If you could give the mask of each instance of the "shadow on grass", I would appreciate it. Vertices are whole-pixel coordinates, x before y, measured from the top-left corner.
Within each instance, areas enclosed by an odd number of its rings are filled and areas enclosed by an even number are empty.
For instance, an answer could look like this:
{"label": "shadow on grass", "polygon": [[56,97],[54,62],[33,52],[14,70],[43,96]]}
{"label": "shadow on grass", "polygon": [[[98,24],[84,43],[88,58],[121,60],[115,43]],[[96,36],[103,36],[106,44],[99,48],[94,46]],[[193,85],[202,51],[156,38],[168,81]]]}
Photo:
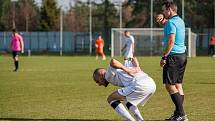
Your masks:
{"label": "shadow on grass", "polygon": [[[119,121],[117,120],[102,119],[37,119],[23,118],[0,118],[0,120],[5,121],[3,120],[7,121],[5,120],[10,121]],[[163,120],[145,120],[148,121],[165,121]]]}
{"label": "shadow on grass", "polygon": [[199,84],[215,84],[215,82],[199,82],[201,83],[196,83]]}
{"label": "shadow on grass", "polygon": [[0,118],[0,120],[4,120],[17,121],[111,121],[113,120],[103,119],[37,119],[23,118]]}

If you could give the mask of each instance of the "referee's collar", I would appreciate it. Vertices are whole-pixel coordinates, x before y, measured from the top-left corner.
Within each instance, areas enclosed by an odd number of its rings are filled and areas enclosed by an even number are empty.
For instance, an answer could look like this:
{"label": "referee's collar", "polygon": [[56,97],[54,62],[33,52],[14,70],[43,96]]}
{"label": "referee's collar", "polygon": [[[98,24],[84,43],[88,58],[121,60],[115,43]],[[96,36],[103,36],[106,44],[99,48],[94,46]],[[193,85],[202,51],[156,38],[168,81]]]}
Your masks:
{"label": "referee's collar", "polygon": [[178,17],[178,15],[175,15],[170,18],[170,19],[176,17]]}

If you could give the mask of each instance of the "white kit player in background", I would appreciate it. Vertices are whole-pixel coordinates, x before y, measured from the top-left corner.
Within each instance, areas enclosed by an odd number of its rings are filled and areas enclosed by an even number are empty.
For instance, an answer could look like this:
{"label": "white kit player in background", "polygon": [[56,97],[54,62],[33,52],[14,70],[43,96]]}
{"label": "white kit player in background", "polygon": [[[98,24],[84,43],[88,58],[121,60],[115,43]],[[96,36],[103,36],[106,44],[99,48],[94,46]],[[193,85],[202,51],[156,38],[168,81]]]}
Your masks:
{"label": "white kit player in background", "polygon": [[134,45],[135,41],[134,43],[134,38],[130,33],[129,31],[124,31],[125,41],[125,43],[122,49],[120,50],[123,52],[124,56],[125,63],[123,64],[126,66],[131,66],[132,65],[131,61],[132,61],[134,54]]}
{"label": "white kit player in background", "polygon": [[[109,66],[107,70],[106,70],[102,68],[98,68],[94,71],[93,76],[94,81],[100,86],[102,86],[107,87],[110,82],[113,85],[121,87],[121,88],[115,91],[111,94],[108,96],[107,100],[108,102],[120,116],[129,121],[144,121],[144,120],[137,106],[140,104],[143,106],[154,93],[156,89],[156,87],[155,83],[151,77],[150,77],[140,69],[138,60],[134,57],[132,60],[133,67],[127,67],[122,64],[118,61],[114,59],[112,59]],[[134,115],[134,118],[128,111],[129,109]],[[126,105],[127,109],[126,109],[124,105]]]}

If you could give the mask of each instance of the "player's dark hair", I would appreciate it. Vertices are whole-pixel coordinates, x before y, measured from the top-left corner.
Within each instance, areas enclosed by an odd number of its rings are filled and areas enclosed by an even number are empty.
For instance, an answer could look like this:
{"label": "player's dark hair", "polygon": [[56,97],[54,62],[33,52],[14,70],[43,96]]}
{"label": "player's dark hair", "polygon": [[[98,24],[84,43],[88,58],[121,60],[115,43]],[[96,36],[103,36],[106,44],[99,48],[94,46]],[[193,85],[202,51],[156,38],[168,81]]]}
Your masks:
{"label": "player's dark hair", "polygon": [[162,3],[162,6],[165,6],[166,10],[167,9],[171,8],[173,11],[177,12],[177,5],[172,1],[166,1]]}
{"label": "player's dark hair", "polygon": [[93,80],[96,80],[96,75],[100,72],[98,71],[105,68],[98,68],[94,70],[93,76]]}
{"label": "player's dark hair", "polygon": [[16,28],[14,28],[13,27],[12,32],[17,32]]}
{"label": "player's dark hair", "polygon": [[126,33],[130,31],[126,30],[123,32]]}

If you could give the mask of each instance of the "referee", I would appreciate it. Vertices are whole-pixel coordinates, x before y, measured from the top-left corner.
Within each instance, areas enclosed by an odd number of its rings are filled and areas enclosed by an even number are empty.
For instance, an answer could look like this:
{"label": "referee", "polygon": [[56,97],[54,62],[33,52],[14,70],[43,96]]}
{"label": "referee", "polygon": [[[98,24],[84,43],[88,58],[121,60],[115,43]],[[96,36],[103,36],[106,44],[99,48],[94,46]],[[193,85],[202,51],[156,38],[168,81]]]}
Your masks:
{"label": "referee", "polygon": [[163,67],[163,84],[165,84],[166,89],[170,95],[171,99],[175,106],[175,110],[171,117],[165,120],[178,121],[188,121],[188,119],[186,115],[185,114],[183,106],[184,96],[183,88],[182,87],[183,77],[185,70],[187,62],[186,50],[185,43],[185,26],[184,22],[177,14],[177,7],[175,3],[171,2],[164,2],[162,5],[162,10],[165,17],[165,18],[169,20],[165,23],[164,28],[164,36],[163,41],[164,45],[163,50],[163,57],[162,57],[160,62],[160,66]]}

